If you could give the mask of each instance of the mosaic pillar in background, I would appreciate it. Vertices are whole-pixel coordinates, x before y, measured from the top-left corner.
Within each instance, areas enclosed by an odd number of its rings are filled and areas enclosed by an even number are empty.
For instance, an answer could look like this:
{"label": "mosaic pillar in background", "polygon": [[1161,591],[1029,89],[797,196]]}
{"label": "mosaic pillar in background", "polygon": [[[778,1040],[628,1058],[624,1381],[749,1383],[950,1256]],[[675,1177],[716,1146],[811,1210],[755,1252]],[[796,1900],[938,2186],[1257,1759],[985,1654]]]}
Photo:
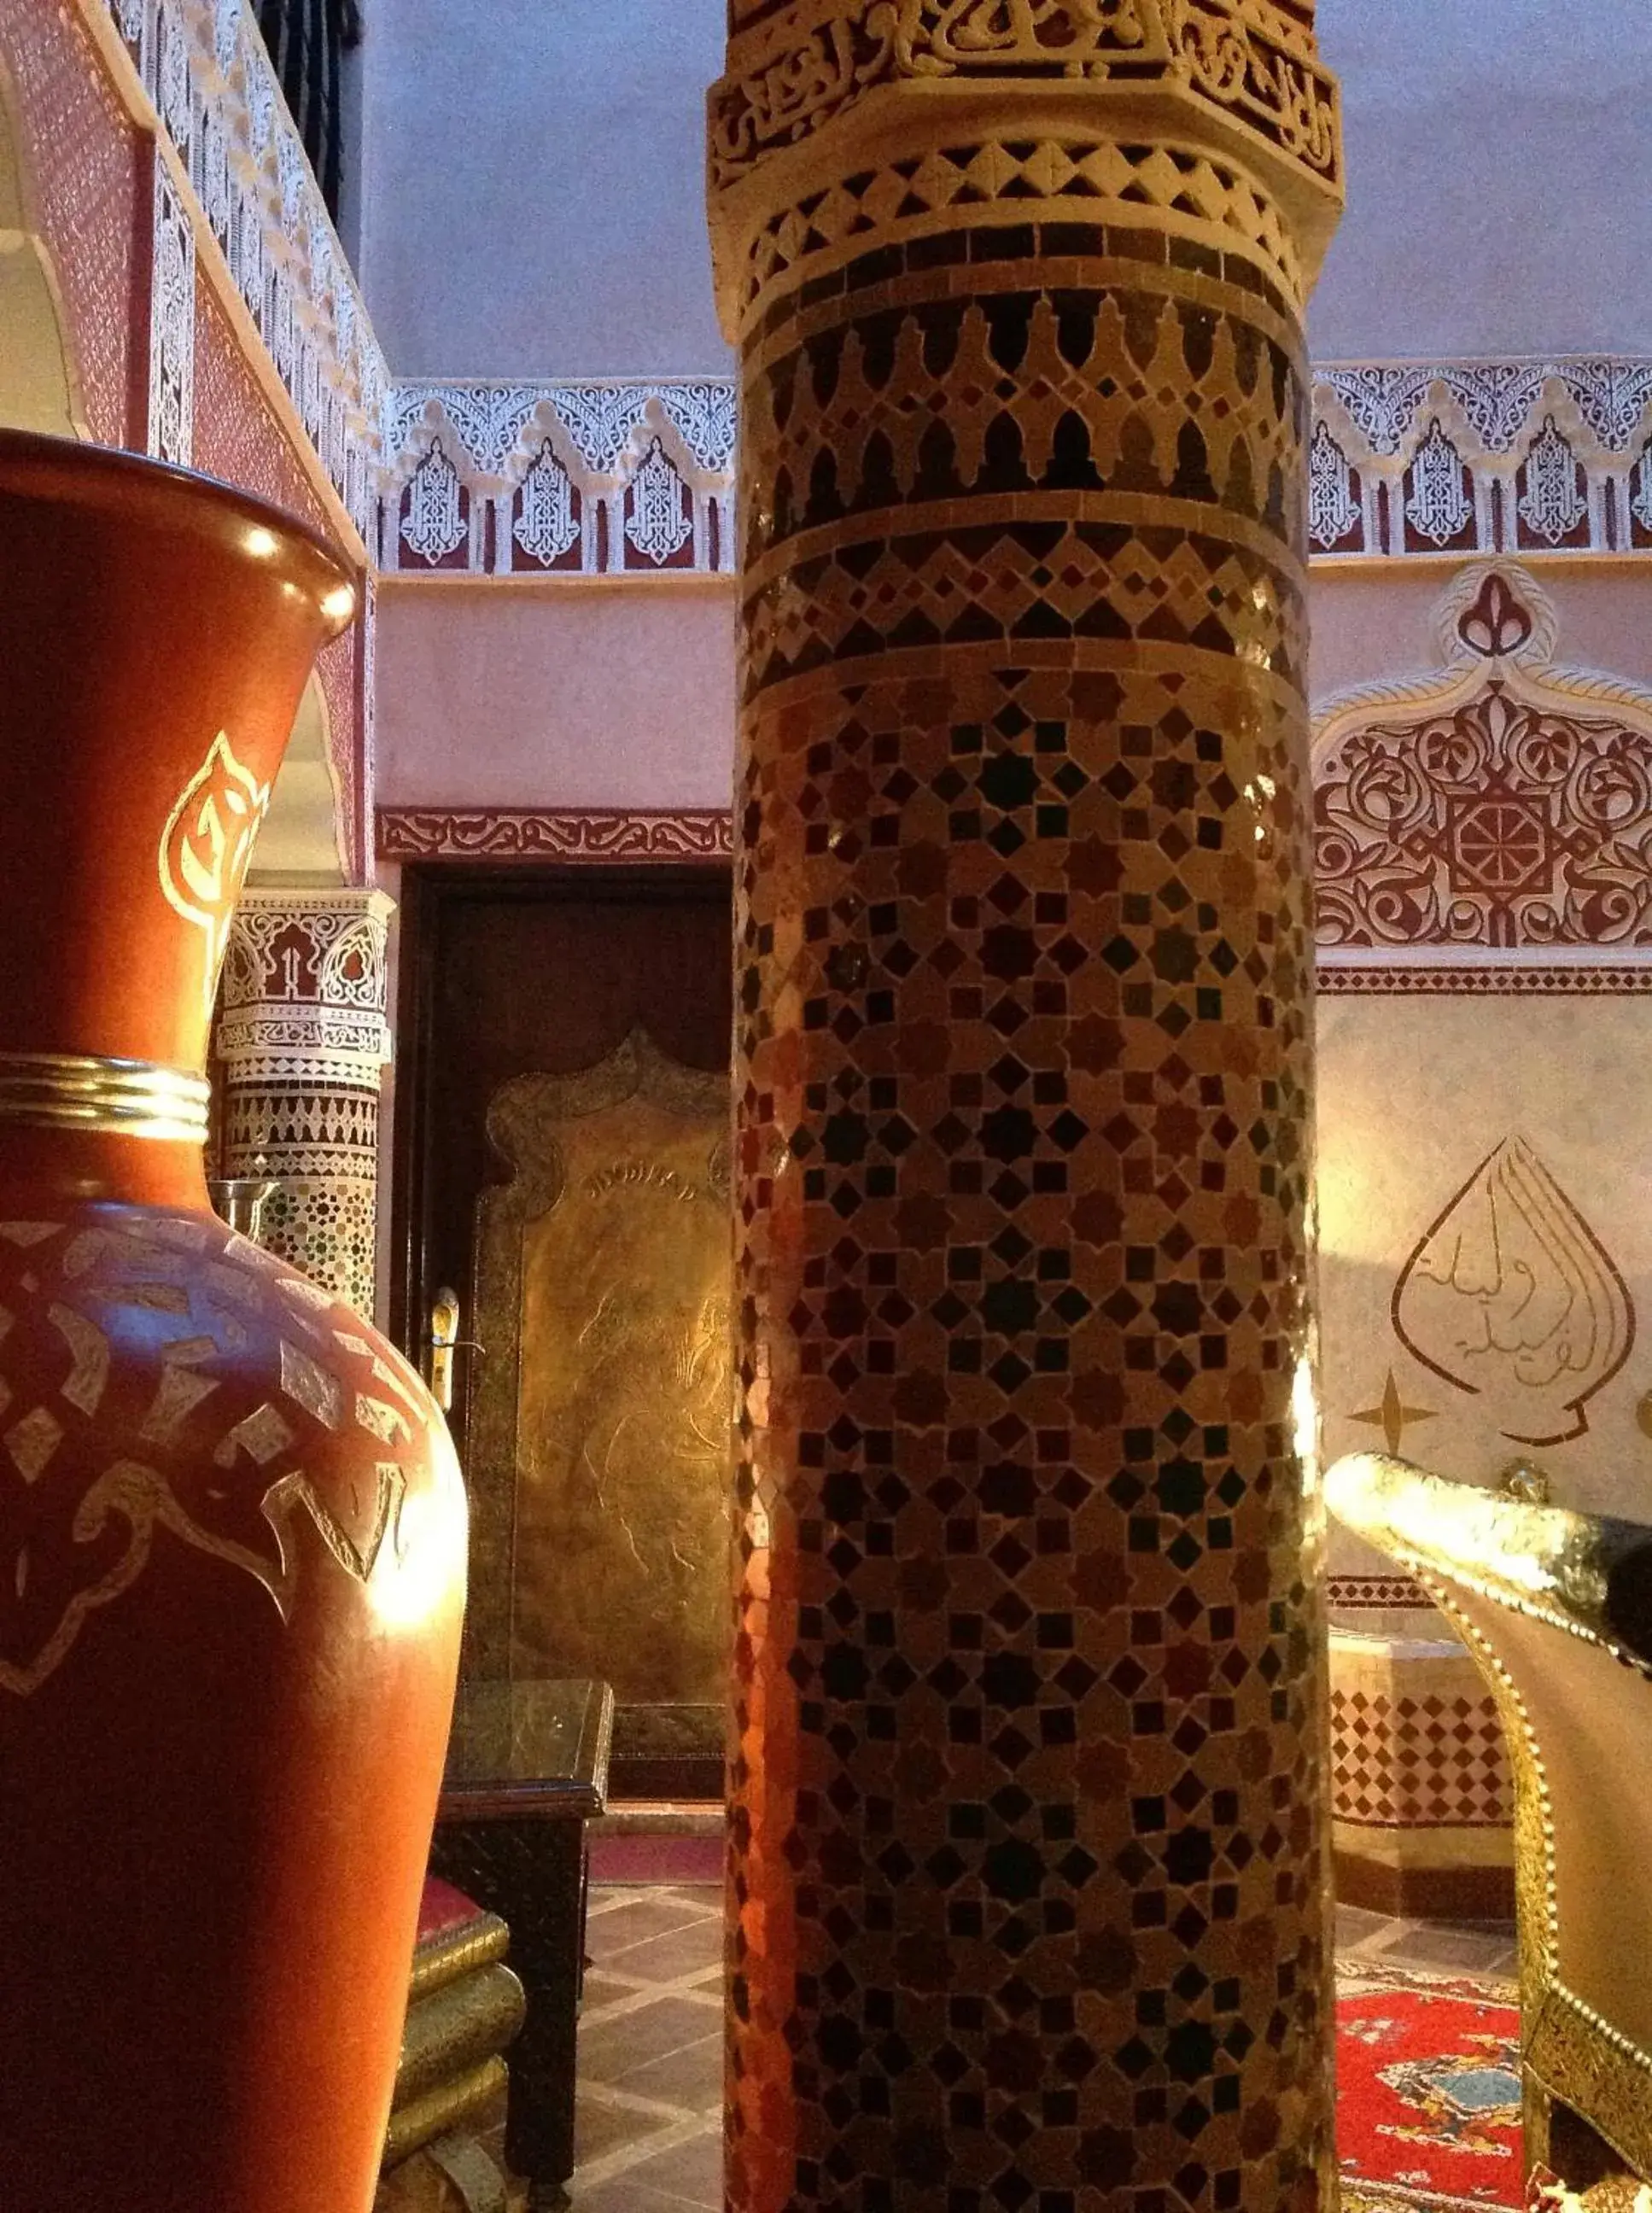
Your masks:
{"label": "mosaic pillar in background", "polygon": [[387,923],[393,903],[381,892],[346,888],[313,891],[258,887],[242,894],[224,967],[214,1054],[223,1088],[220,1168],[224,1176],[268,1175],[277,1186],[264,1208],[260,1242],[347,1300],[369,1319],[374,1312],[381,1086],[389,1045],[386,1023]]}
{"label": "mosaic pillar in background", "polygon": [[1339,204],[1336,91],[1315,62],[1309,0],[732,0],[729,74],[711,95],[713,227],[725,323],[744,360],[744,665],[736,936],[741,1581],[732,1789],[729,2203],[741,2213],[1074,2213],[1311,2207],[1331,2190],[1323,1664],[1308,1292],[1311,1169],[1302,303]]}

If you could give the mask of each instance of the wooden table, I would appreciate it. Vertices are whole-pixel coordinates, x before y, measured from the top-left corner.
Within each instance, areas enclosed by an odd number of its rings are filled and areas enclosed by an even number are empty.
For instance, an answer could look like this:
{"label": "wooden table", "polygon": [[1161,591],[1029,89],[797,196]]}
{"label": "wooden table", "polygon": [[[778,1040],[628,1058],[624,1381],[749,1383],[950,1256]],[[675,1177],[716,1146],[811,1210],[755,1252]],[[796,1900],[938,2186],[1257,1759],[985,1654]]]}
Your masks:
{"label": "wooden table", "polygon": [[573,2167],[576,2025],[582,1978],[586,1883],[585,1821],[605,1811],[613,1710],[610,1686],[597,1681],[540,1680],[472,1685],[460,1691],[430,1862],[432,1870],[505,1919],[510,1929],[509,1961],[527,1992],[527,2023],[508,2054],[510,2078],[506,2146],[510,2166],[530,2184],[530,2204],[536,2210],[561,2207]]}

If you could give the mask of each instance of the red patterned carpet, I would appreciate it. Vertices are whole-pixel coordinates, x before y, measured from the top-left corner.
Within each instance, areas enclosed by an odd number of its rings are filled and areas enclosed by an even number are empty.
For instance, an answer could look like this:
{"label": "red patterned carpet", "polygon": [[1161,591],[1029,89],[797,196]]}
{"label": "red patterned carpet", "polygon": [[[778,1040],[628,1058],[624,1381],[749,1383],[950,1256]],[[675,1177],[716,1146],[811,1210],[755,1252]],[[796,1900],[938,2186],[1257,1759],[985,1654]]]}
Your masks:
{"label": "red patterned carpet", "polygon": [[1338,2135],[1344,2213],[1455,2213],[1460,2209],[1519,2208],[1523,2202],[1519,2065],[1519,2012],[1513,1985],[1479,1978],[1443,1978],[1397,1968],[1344,1962],[1338,1978]]}

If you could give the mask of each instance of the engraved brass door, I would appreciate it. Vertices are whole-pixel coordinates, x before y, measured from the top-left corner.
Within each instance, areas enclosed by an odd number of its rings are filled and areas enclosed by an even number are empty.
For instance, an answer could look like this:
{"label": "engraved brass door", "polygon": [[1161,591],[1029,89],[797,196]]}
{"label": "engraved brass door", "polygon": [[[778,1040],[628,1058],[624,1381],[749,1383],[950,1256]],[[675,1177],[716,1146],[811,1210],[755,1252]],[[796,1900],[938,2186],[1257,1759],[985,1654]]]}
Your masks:
{"label": "engraved brass door", "polygon": [[548,1674],[607,1680],[619,1704],[613,1786],[616,1796],[720,1794],[730,1617],[727,1156],[730,966],[727,867],[546,870],[442,863],[403,874],[394,1323],[405,1348],[424,1351],[436,1295],[450,1289],[459,1300],[452,1417],[472,1498],[471,1588],[464,1669],[469,1681]]}
{"label": "engraved brass door", "polygon": [[623,1761],[714,1758],[721,1744],[728,1660],[730,1439],[728,1080],[668,1060],[639,1030],[598,1067],[573,1076],[522,1076],[503,1085],[489,1106],[489,1134],[515,1174],[479,1201],[474,1278],[478,1336],[497,1350],[483,1363],[473,1393],[470,1436],[476,1511],[493,1514],[508,1504],[482,1488],[509,1480],[509,1673],[514,1676],[605,1676],[617,1693],[616,1753]]}

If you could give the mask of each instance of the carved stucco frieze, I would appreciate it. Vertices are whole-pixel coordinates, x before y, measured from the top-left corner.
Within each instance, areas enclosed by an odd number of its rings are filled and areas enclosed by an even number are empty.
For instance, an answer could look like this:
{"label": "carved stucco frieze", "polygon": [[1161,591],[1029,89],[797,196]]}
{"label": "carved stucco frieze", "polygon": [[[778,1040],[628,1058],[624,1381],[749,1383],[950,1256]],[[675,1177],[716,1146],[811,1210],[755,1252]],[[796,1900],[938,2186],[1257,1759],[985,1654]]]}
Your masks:
{"label": "carved stucco frieze", "polygon": [[737,558],[735,517],[735,405],[731,379],[417,384],[395,387],[387,410],[388,444],[377,545],[383,567],[405,574],[445,571],[491,575],[732,573]]}
{"label": "carved stucco frieze", "polygon": [[196,312],[196,251],[194,233],[167,164],[157,161],[154,169],[148,450],[156,459],[187,467],[192,460]]}
{"label": "carved stucco frieze", "polygon": [[[364,542],[372,537],[383,442],[387,376],[383,354],[284,101],[248,0],[104,0],[195,199],[292,403],[320,466]],[[153,400],[151,443],[159,450],[179,446],[187,422],[187,365],[174,347],[167,356],[167,383]],[[178,326],[181,275],[174,266],[175,224],[170,238],[156,208],[158,289],[156,338],[165,340]]]}
{"label": "carved stucco frieze", "polygon": [[621,810],[541,810],[460,808],[381,808],[377,815],[377,850],[380,858],[399,863],[454,859],[547,859],[602,863],[722,859],[732,852],[732,822],[726,810],[686,810],[672,813]]}
{"label": "carved stucco frieze", "polygon": [[1299,11],[1253,4],[1253,0],[821,0],[788,9],[735,36],[729,74],[713,97],[710,174],[718,188],[739,180],[771,149],[802,142],[882,85],[905,79],[932,82],[987,73],[1165,87],[1203,100],[1335,185],[1340,180],[1341,151],[1336,86],[1314,56],[1310,21]]}
{"label": "carved stucco frieze", "polygon": [[[661,575],[680,567],[732,572],[735,564],[736,402],[730,378],[678,383],[407,385],[392,392],[381,537],[384,565],[408,573]],[[1472,362],[1315,368],[1309,490],[1309,554],[1316,560],[1652,552],[1652,361],[1580,358],[1535,363]],[[1287,253],[1276,209],[1219,163],[1143,149],[1064,149],[1053,144],[937,153],[899,191],[936,213],[1003,192],[1060,192],[1064,187],[1200,206],[1207,220],[1240,230],[1266,259]],[[804,236],[853,241],[880,205],[876,178],[826,194],[802,228],[788,214],[770,226],[761,267],[766,283]],[[626,504],[646,504],[655,442],[673,479],[659,511],[684,514],[686,527],[655,539]]]}
{"label": "carved stucco frieze", "polygon": [[1646,552],[1652,542],[1652,362],[1618,357],[1515,361],[1320,365],[1315,371],[1309,534],[1311,552],[1320,558],[1456,554]]}

